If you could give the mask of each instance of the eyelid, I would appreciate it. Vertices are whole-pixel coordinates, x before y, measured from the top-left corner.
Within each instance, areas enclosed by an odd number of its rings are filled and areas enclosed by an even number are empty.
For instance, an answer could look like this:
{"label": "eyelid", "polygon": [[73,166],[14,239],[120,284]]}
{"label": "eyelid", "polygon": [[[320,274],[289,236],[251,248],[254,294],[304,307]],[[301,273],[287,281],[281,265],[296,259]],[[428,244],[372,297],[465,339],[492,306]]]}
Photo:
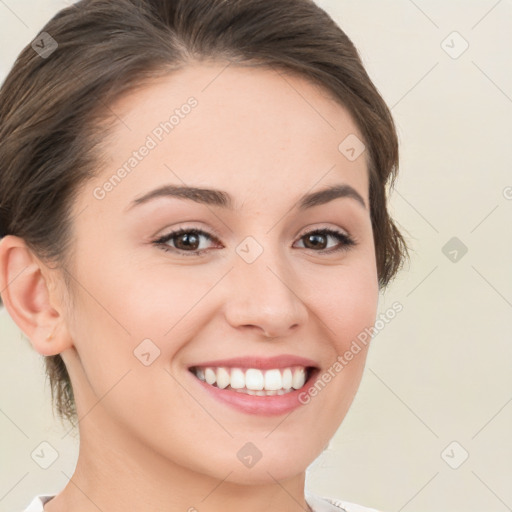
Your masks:
{"label": "eyelid", "polygon": [[199,227],[191,225],[186,223],[184,224],[179,224],[165,231],[160,235],[156,235],[150,239],[154,241],[166,238],[170,235],[182,230],[193,231],[198,231],[210,236],[214,239],[219,242],[223,235],[214,228],[210,226],[206,228]]}
{"label": "eyelid", "polygon": [[[172,228],[163,234],[151,238],[154,242],[165,238],[172,234],[183,230],[192,231],[197,231],[203,233],[212,237],[215,241],[219,242],[223,235],[219,233],[216,229],[210,226],[204,229],[202,228],[186,224],[184,225],[179,225]],[[359,241],[350,233],[345,229],[341,228],[338,226],[334,227],[327,225],[321,225],[316,227],[308,226],[301,229],[295,236],[296,239],[301,238],[307,234],[314,232],[326,230],[336,231],[340,232],[355,242]]]}
{"label": "eyelid", "polygon": [[349,238],[353,238],[351,234],[346,230],[337,226],[335,228],[331,225],[322,225],[318,226],[316,225],[312,226],[310,225],[301,229],[296,236],[296,238],[300,238],[310,233],[314,232],[327,230],[328,231],[334,231],[339,232],[343,234]]}

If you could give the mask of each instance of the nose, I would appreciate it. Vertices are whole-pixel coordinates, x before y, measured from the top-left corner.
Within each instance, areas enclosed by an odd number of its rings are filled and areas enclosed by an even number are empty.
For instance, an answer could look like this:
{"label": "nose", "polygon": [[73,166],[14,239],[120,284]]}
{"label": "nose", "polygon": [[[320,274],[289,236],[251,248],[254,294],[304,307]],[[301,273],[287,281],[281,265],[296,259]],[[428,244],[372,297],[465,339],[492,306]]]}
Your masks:
{"label": "nose", "polygon": [[255,262],[249,264],[244,261],[238,261],[236,267],[230,273],[227,298],[225,305],[225,315],[228,322],[234,329],[255,330],[270,338],[285,337],[304,325],[308,317],[307,309],[297,290],[299,279],[285,262],[272,258],[267,253],[267,257],[260,256]]}

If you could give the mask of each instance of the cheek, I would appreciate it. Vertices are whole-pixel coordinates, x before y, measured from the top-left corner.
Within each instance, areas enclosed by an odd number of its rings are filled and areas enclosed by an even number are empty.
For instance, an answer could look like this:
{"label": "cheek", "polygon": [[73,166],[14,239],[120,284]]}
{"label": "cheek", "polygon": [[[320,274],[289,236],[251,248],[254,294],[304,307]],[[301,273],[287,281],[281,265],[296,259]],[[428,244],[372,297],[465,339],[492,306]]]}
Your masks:
{"label": "cheek", "polygon": [[324,322],[326,338],[335,346],[338,353],[342,353],[359,334],[373,325],[377,312],[379,292],[375,258],[368,254],[368,257],[355,260],[353,264],[349,264],[338,267],[336,271],[326,272],[323,278],[317,280],[314,288],[316,295],[310,302],[316,305],[316,312]]}
{"label": "cheek", "polygon": [[346,284],[331,303],[326,305],[330,320],[329,326],[332,330],[331,334],[335,342],[338,354],[346,350],[349,344],[363,332],[373,325],[376,316],[378,303],[378,287],[375,282],[356,278],[354,283],[344,283]]}
{"label": "cheek", "polygon": [[[200,276],[199,268],[178,267],[171,272],[169,268],[147,267],[128,261],[115,264],[108,264],[115,258],[106,258],[103,265],[87,265],[84,258],[80,270],[80,281],[87,284],[87,288],[78,287],[71,334],[80,357],[87,383],[98,398],[111,390],[123,378],[123,384],[118,386],[118,394],[128,393],[121,402],[137,403],[138,398],[147,403],[147,390],[155,386],[155,368],[159,368],[161,379],[172,379],[164,370],[169,368],[174,357],[193,335],[204,313],[200,300],[214,285],[212,271],[204,270],[207,280]],[[128,382],[133,380],[140,383],[131,390]]]}
{"label": "cheek", "polygon": [[[325,407],[333,415],[329,421],[326,417],[326,424],[335,425],[341,421],[349,407],[358,388],[364,367],[368,350],[371,340],[371,328],[374,324],[377,312],[379,292],[377,275],[374,258],[368,252],[368,257],[355,260],[353,264],[348,264],[317,281],[316,294],[309,302],[316,308],[314,312],[322,322],[318,324],[322,330],[320,338],[325,356],[323,372],[320,377],[321,382],[313,392],[314,397],[322,395],[321,399],[311,398],[316,407]],[[317,414],[323,414],[320,409]]]}

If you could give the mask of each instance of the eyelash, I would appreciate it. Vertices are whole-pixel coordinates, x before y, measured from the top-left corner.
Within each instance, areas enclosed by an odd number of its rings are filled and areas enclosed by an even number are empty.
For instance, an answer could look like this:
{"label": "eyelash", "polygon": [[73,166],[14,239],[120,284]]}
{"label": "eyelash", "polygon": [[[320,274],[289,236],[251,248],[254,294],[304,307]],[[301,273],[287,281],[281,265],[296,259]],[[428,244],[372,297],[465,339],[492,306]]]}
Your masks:
{"label": "eyelash", "polygon": [[[202,230],[194,228],[181,228],[181,229],[171,232],[151,242],[161,249],[167,252],[171,252],[181,254],[187,256],[199,256],[210,249],[206,249],[191,251],[186,251],[168,246],[167,242],[184,234],[203,235],[213,241],[219,242],[218,238]],[[340,231],[327,228],[310,231],[302,235],[299,239],[305,238],[306,236],[319,234],[332,236],[342,243],[339,247],[332,249],[325,249],[317,251],[313,249],[306,249],[323,254],[329,254],[343,251],[347,251],[352,247],[357,245],[356,241],[348,235]]]}

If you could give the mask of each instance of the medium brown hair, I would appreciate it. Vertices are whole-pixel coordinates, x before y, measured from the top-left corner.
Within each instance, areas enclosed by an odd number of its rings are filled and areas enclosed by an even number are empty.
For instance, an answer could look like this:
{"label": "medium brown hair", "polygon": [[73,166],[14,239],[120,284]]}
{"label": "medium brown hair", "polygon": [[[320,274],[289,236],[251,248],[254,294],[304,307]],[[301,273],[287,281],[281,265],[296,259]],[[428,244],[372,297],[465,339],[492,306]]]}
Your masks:
{"label": "medium brown hair", "polygon": [[[73,236],[70,212],[81,186],[97,173],[100,141],[105,139],[101,121],[114,116],[109,106],[123,95],[151,79],[181,68],[194,61],[224,59],[234,64],[272,67],[296,73],[323,87],[348,109],[361,133],[368,153],[370,210],[375,246],[379,286],[384,289],[407,258],[407,245],[387,211],[387,195],[394,182],[398,168],[398,140],[391,113],[366,72],[352,42],[327,13],[310,0],[82,0],[56,14],[43,28],[40,35],[21,52],[0,90],[0,237],[10,234],[21,237],[43,261],[56,264],[65,270],[71,260]],[[60,417],[73,423],[76,418],[75,402],[68,373],[60,354],[44,358],[54,404]],[[72,284],[64,271],[65,282]],[[49,51],[45,55],[38,48]]]}

